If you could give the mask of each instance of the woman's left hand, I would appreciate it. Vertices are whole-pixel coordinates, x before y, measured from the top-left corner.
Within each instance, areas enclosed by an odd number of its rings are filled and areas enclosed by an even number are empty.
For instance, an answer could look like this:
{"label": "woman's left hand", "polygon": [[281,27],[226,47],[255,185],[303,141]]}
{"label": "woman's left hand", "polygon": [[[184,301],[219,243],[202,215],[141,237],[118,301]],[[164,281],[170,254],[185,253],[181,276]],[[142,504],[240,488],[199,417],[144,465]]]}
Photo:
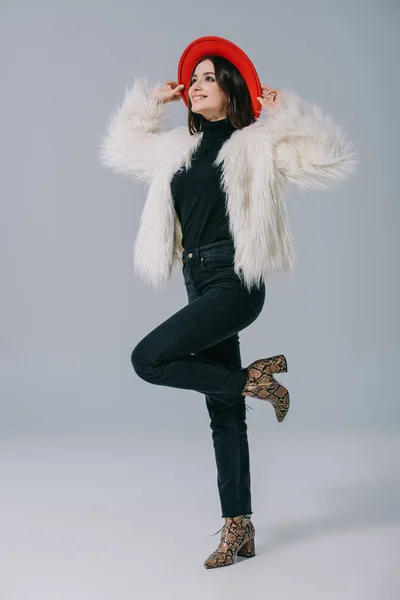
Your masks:
{"label": "woman's left hand", "polygon": [[276,89],[266,85],[261,84],[262,90],[262,97],[256,97],[259,101],[266,110],[274,109],[275,110],[279,110],[279,103],[283,97],[281,92]]}

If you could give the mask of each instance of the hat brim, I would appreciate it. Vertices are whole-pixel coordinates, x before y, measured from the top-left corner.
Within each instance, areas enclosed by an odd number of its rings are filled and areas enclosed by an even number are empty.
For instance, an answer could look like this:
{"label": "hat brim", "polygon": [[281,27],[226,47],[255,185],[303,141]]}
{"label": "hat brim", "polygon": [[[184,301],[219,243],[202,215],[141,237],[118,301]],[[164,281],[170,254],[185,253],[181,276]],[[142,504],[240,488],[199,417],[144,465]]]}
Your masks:
{"label": "hat brim", "polygon": [[256,70],[250,59],[238,46],[226,39],[216,36],[205,36],[192,41],[183,52],[180,58],[178,66],[178,84],[184,84],[185,88],[181,91],[182,97],[187,107],[189,106],[188,91],[190,84],[190,79],[194,69],[198,62],[206,55],[216,55],[225,58],[234,64],[240,72],[248,88],[250,94],[253,113],[255,118],[259,118],[262,108],[262,106],[256,97],[262,97],[262,87]]}

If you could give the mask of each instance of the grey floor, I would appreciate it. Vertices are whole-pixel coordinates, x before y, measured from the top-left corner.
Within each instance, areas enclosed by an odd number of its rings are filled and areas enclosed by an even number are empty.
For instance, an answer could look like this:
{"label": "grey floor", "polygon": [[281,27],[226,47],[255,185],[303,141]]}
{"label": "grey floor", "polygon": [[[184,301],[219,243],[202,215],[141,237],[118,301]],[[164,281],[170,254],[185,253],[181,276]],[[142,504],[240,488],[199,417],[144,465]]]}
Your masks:
{"label": "grey floor", "polygon": [[270,425],[265,441],[258,435],[251,445],[253,504],[257,557],[238,560],[234,566],[211,570],[204,569],[203,561],[216,546],[219,535],[212,536],[222,525],[209,432],[188,433],[184,436],[122,434],[108,435],[48,435],[2,439],[0,450],[1,502],[0,527],[1,600],[86,600],[266,598],[283,599],[302,598],[323,600],[392,600],[399,598],[400,480],[395,468],[400,446],[396,435],[346,431],[341,434],[297,432],[281,424]]}

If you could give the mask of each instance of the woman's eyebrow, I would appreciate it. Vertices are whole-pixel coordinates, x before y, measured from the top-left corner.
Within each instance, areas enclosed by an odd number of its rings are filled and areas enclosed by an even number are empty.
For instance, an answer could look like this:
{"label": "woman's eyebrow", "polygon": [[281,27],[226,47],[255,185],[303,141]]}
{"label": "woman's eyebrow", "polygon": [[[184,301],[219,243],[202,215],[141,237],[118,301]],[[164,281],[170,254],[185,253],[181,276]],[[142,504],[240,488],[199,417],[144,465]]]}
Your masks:
{"label": "woman's eyebrow", "polygon": [[[209,74],[214,75],[214,72],[206,72],[202,74],[204,75],[208,75]],[[194,74],[192,78],[197,76],[195,75]]]}

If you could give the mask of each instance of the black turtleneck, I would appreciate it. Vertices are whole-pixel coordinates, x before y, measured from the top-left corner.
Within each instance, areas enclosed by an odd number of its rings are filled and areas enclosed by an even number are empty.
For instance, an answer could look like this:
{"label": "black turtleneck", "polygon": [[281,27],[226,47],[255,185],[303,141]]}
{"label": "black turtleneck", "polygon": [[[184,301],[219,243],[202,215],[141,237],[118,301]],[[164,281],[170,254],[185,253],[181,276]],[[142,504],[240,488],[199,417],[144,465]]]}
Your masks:
{"label": "black turtleneck", "polygon": [[203,118],[202,123],[203,137],[198,148],[193,154],[190,168],[186,171],[185,167],[176,172],[171,181],[171,191],[176,211],[182,227],[182,246],[186,249],[191,249],[203,245],[226,239],[232,239],[228,226],[228,218],[226,210],[226,197],[220,183],[221,165],[217,166],[213,164],[222,145],[231,135],[235,130],[228,119],[209,121]]}

